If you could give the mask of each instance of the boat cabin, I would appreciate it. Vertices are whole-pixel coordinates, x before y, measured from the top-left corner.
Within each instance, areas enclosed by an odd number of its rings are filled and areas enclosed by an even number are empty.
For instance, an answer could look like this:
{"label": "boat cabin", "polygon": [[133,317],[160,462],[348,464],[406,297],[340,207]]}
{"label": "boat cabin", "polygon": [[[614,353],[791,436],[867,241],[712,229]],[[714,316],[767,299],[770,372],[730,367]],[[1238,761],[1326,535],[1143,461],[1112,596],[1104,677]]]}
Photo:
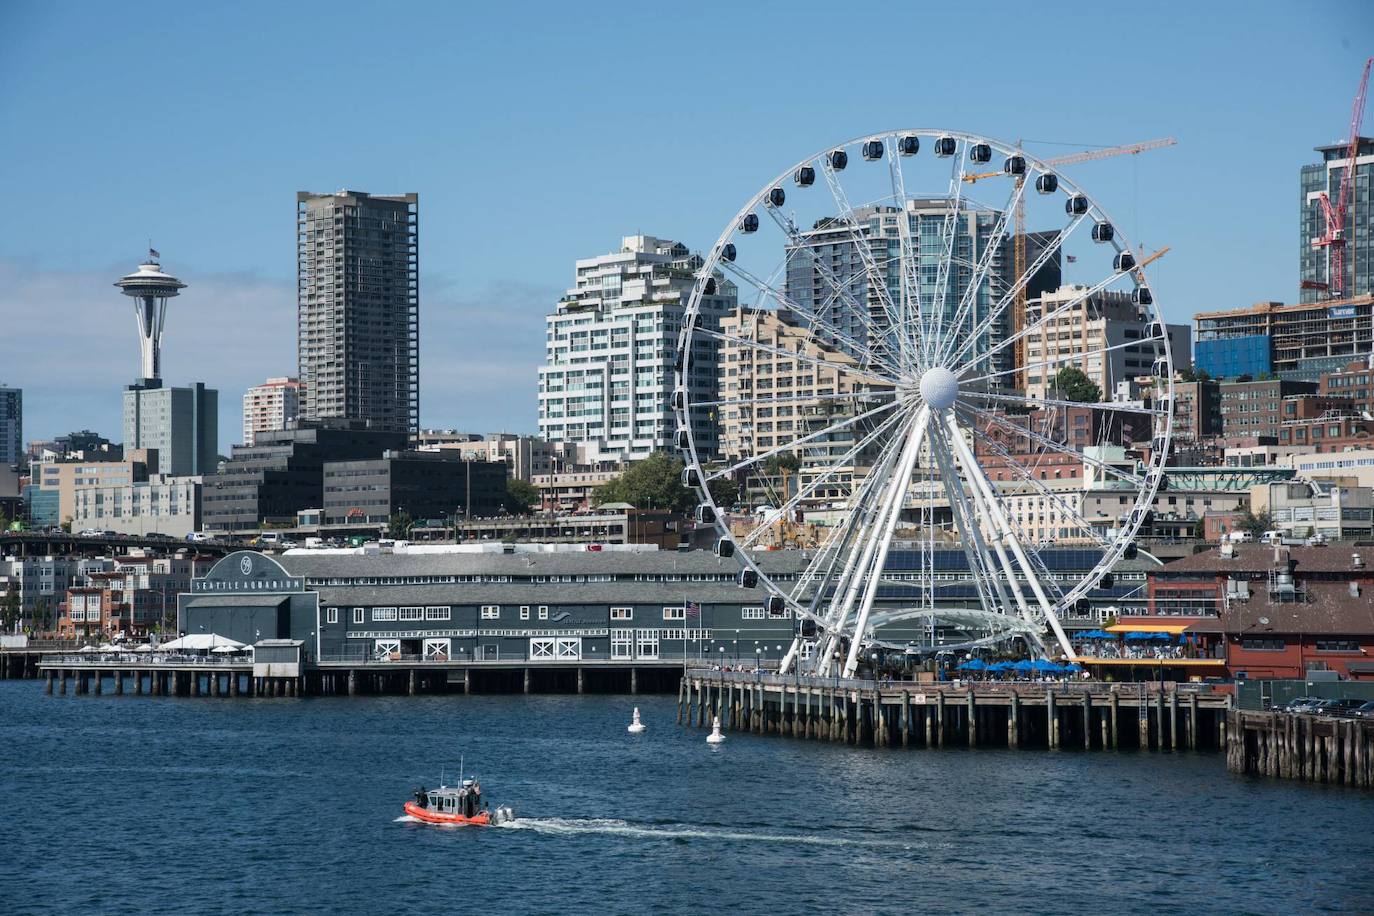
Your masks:
{"label": "boat cabin", "polygon": [[482,798],[480,786],[475,779],[464,779],[460,787],[440,787],[431,791],[421,787],[414,794],[417,805],[427,810],[438,814],[474,817],[484,809],[485,803]]}

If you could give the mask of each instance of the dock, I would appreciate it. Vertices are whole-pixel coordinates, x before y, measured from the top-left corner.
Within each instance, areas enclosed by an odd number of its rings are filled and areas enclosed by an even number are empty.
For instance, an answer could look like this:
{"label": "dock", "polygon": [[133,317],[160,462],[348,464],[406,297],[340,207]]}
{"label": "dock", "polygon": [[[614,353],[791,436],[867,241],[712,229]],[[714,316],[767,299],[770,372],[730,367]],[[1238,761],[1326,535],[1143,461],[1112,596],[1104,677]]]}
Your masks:
{"label": "dock", "polygon": [[1229,714],[1229,731],[1233,737],[1227,747],[1227,768],[1232,773],[1363,788],[1374,788],[1374,722],[1271,711],[1267,712],[1236,710]]}
{"label": "dock", "polygon": [[1234,706],[1234,695],[1191,684],[1076,682],[1053,683],[995,682],[928,684],[780,675],[761,672],[692,670],[681,680],[677,722],[706,728],[718,717],[721,729],[883,748],[1002,747],[1017,749],[1063,749],[1220,750],[1228,746],[1228,715]]}

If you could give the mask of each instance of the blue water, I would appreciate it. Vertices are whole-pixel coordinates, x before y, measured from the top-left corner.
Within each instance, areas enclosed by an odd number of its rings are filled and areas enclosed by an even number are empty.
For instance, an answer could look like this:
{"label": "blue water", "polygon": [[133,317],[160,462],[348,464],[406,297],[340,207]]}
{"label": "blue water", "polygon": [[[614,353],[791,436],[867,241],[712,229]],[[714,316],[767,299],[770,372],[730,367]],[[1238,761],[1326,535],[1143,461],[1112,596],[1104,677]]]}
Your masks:
{"label": "blue water", "polygon": [[[706,746],[703,732],[676,727],[674,697],[479,696],[257,700],[44,696],[39,682],[0,682],[0,913],[305,913],[474,912],[603,913],[807,912],[1273,913],[1374,911],[1374,793],[1227,776],[1220,755],[966,750],[871,750],[733,733],[718,750]],[[439,828],[407,822],[400,809],[414,785],[435,785],[441,765],[453,776],[462,752],[493,804],[512,804],[520,818],[512,828]],[[636,702],[650,730],[634,737],[624,730]]]}

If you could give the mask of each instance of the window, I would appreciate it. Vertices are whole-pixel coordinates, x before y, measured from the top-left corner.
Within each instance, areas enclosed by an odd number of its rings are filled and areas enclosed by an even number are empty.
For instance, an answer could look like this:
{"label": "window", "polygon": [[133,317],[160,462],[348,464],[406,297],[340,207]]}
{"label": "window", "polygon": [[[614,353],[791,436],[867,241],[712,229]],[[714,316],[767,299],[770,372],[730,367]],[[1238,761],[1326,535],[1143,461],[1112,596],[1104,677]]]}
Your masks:
{"label": "window", "polygon": [[543,620],[549,620],[549,606],[538,606],[538,619]]}
{"label": "window", "polygon": [[332,624],[338,623],[338,608],[334,607],[326,609],[326,622]]}
{"label": "window", "polygon": [[630,607],[612,607],[610,610],[610,619],[615,620],[631,620],[633,617],[633,609]]}
{"label": "window", "polygon": [[378,621],[396,621],[398,612],[396,607],[378,607],[371,610],[371,620],[375,622]]}
{"label": "window", "polygon": [[611,629],[611,657],[617,659],[628,659],[633,657],[633,649],[634,629]]}
{"label": "window", "polygon": [[481,606],[481,619],[488,620],[500,619],[500,606],[492,605]]}
{"label": "window", "polygon": [[403,621],[418,621],[424,619],[424,607],[401,607],[399,610],[399,619]]}
{"label": "window", "polygon": [[1315,646],[1318,651],[1347,652],[1358,652],[1360,647],[1357,640],[1349,639],[1319,639],[1315,641]]}
{"label": "window", "polygon": [[360,607],[354,607],[352,615],[352,622],[356,624],[360,624],[364,622],[364,617],[365,609]]}
{"label": "window", "polygon": [[519,611],[519,620],[530,620],[530,606],[520,606]]}
{"label": "window", "polygon": [[663,620],[668,621],[685,619],[684,608],[680,606],[678,607],[663,607]]}
{"label": "window", "polygon": [[764,607],[745,607],[741,608],[741,615],[742,619],[764,619],[765,615]]}
{"label": "window", "polygon": [[1281,638],[1269,638],[1247,637],[1242,639],[1242,647],[1247,650],[1270,651],[1282,651],[1285,647],[1285,641]]}
{"label": "window", "polygon": [[447,621],[451,619],[451,612],[450,608],[446,606],[440,607],[425,607],[425,619],[432,621]]}

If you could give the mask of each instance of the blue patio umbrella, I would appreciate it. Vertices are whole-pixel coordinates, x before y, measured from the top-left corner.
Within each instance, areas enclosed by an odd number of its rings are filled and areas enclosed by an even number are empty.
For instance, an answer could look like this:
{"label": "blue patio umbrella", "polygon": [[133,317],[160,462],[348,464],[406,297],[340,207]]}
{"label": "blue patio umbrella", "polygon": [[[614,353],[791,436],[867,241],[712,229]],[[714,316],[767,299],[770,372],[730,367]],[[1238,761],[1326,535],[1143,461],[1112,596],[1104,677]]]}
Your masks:
{"label": "blue patio umbrella", "polygon": [[1079,673],[1085,670],[1077,661],[1066,666],[1064,670],[1071,673]]}
{"label": "blue patio umbrella", "polygon": [[1054,662],[1042,659],[1038,659],[1032,663],[1032,669],[1039,672],[1055,672],[1060,670],[1059,666]]}
{"label": "blue patio umbrella", "polygon": [[986,670],[988,666],[981,659],[975,658],[966,662],[967,670],[978,671]]}
{"label": "blue patio umbrella", "polygon": [[991,672],[1003,672],[1012,668],[1013,666],[1011,662],[1005,661],[998,661],[987,667],[987,670]]}
{"label": "blue patio umbrella", "polygon": [[1025,659],[1023,659],[1016,662],[1011,666],[1013,671],[1029,673],[1034,670],[1032,662]]}
{"label": "blue patio umbrella", "polygon": [[1136,631],[1131,631],[1126,634],[1126,639],[1142,640],[1151,638],[1151,635],[1147,633]]}

